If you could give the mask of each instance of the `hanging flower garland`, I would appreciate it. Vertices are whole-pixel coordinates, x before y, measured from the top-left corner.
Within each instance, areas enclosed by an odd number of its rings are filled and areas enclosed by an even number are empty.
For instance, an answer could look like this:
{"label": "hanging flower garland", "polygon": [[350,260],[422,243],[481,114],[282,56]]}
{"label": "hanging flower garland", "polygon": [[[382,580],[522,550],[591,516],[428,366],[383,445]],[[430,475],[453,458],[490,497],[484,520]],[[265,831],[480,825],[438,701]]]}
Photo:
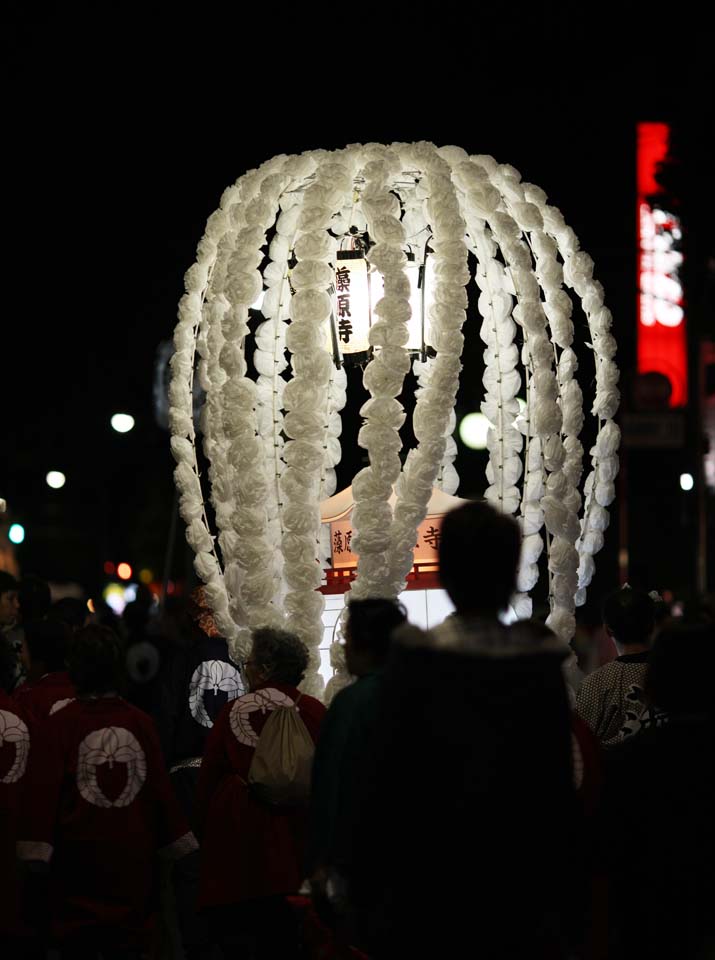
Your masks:
{"label": "hanging flower garland", "polygon": [[449,164],[431,144],[419,144],[407,149],[403,160],[424,171],[424,185],[429,194],[428,217],[432,230],[434,274],[433,304],[430,311],[430,341],[436,352],[428,383],[417,396],[412,426],[419,445],[409,453],[396,490],[395,518],[391,534],[389,585],[395,593],[404,588],[405,579],[413,564],[413,551],[418,527],[426,515],[432,490],[446,451],[446,436],[453,422],[453,412],[461,368],[460,358],[464,341],[461,329],[466,317],[467,298],[466,286],[468,282],[467,249],[464,240],[466,225],[461,215],[455,188],[451,181]]}
{"label": "hanging flower garland", "polygon": [[334,256],[334,246],[326,233],[335,210],[341,208],[345,195],[352,191],[352,179],[349,167],[332,159],[318,163],[313,183],[304,191],[295,246],[296,265],[290,275],[294,293],[291,306],[292,320],[286,335],[286,345],[291,354],[293,377],[286,386],[282,397],[285,409],[284,430],[289,439],[284,448],[285,468],[280,483],[284,506],[282,547],[285,558],[284,575],[286,590],[284,609],[291,625],[309,648],[312,662],[302,688],[317,694],[322,690],[318,651],[323,635],[321,619],[324,605],[323,595],[318,591],[323,575],[320,563],[320,496],[327,464],[335,461],[328,440],[331,430],[329,412],[333,359],[327,349],[327,327],[332,305],[327,291],[333,283],[333,271],[328,261]]}
{"label": "hanging flower garland", "polygon": [[604,304],[602,286],[592,278],[593,262],[587,254],[579,250],[579,243],[572,229],[566,226],[560,211],[546,204],[546,195],[538,188],[530,186],[528,190],[529,198],[540,210],[544,222],[545,232],[557,241],[564,263],[564,280],[580,297],[590,330],[596,366],[596,394],[592,411],[599,421],[597,440],[591,450],[592,468],[584,486],[585,498],[580,534],[576,544],[579,557],[579,588],[575,597],[576,606],[585,602],[585,590],[592,578],[594,566],[592,557],[603,546],[603,533],[608,525],[609,520],[606,508],[615,496],[614,481],[618,471],[617,452],[620,440],[620,431],[612,419],[617,410],[620,398],[617,387],[619,372],[615,363],[616,343],[610,332],[613,317]]}
{"label": "hanging flower garland", "polygon": [[399,200],[390,190],[391,181],[401,168],[399,157],[394,151],[377,146],[365,149],[363,176],[366,183],[360,200],[370,236],[377,242],[369,251],[368,260],[383,276],[384,296],[373,308],[378,318],[369,331],[369,344],[377,350],[365,369],[363,382],[371,397],[360,410],[365,422],[359,433],[358,443],[368,451],[370,465],[359,472],[353,480],[354,505],[353,510],[354,547],[359,556],[356,580],[352,583],[351,592],[355,598],[395,595],[390,581],[387,554],[391,541],[392,511],[389,500],[401,469],[399,453],[402,445],[399,430],[405,419],[404,409],[397,399],[410,366],[407,324],[411,316],[409,280],[406,273],[405,232],[399,218]]}
{"label": "hanging flower garland", "polygon": [[570,363],[568,357],[561,363],[558,351],[569,349],[573,336],[573,325],[570,319],[571,301],[561,288],[562,270],[556,259],[557,245],[542,231],[543,223],[539,208],[526,200],[518,173],[511,167],[497,167],[492,177],[500,184],[504,197],[504,208],[512,214],[527,240],[534,259],[536,277],[544,294],[543,310],[549,320],[554,362],[557,368],[557,376],[550,370],[549,397],[559,405],[561,421],[558,437],[555,431],[546,441],[546,449],[550,455],[544,462],[548,472],[550,461],[552,469],[546,478],[546,488],[542,503],[548,535],[553,538],[549,548],[550,603],[551,611],[548,623],[566,640],[570,639],[575,628],[573,619],[574,597],[577,585],[578,558],[573,544],[579,533],[578,516],[581,500],[572,478],[578,470],[580,445],[577,439],[583,424],[582,398],[580,389],[573,377],[575,358]]}
{"label": "hanging flower garland", "polygon": [[[311,647],[311,669],[305,688],[319,693],[318,648],[322,638],[320,581],[327,544],[322,542],[318,500],[333,493],[346,384],[344,371],[335,369],[326,341],[337,238],[353,223],[375,241],[368,260],[384,277],[384,290],[369,337],[374,354],[363,375],[370,398],[361,411],[365,421],[359,437],[371,464],[354,479],[353,545],[361,558],[352,596],[394,596],[411,568],[414,539],[435,483],[455,490],[453,428],[469,277],[468,246],[475,253],[485,355],[485,413],[494,425],[489,437],[488,498],[520,519],[524,535],[516,610],[526,616],[546,530],[553,628],[567,640],[573,631],[574,603],[582,602],[593,571],[593,555],[601,547],[617,469],[618,429],[612,421],[618,402],[615,345],[601,287],[592,277],[593,264],[542,190],[522,182],[517,170],[485,156],[469,158],[461,148],[424,144],[354,147],[332,154],[320,150],[294,158],[277,157],[228,188],[199,245],[197,262],[188,272],[175,335],[170,411],[181,513],[221,629],[244,652],[253,627],[288,619]],[[405,245],[430,226],[434,301],[429,316],[434,357],[415,368],[419,383],[412,425],[419,444],[400,469],[400,429],[406,416],[398,399],[410,364],[407,323],[411,315]],[[583,300],[596,360],[596,397],[593,410],[599,422],[581,523],[577,522],[583,449],[578,438],[583,420],[569,298],[563,282]],[[223,571],[207,521],[197,466],[191,396],[196,351],[200,381],[208,393],[202,421]],[[249,376],[244,352],[249,308],[264,289],[264,321],[255,333],[257,382]],[[518,324],[523,330],[526,409],[519,415],[519,351],[513,340]],[[337,671],[334,687],[345,678],[341,649],[330,651]],[[267,231],[275,227],[268,264],[261,272]],[[286,383],[288,350],[294,377]],[[394,515],[389,503],[394,484],[397,495]],[[294,295],[286,294],[289,273]]]}

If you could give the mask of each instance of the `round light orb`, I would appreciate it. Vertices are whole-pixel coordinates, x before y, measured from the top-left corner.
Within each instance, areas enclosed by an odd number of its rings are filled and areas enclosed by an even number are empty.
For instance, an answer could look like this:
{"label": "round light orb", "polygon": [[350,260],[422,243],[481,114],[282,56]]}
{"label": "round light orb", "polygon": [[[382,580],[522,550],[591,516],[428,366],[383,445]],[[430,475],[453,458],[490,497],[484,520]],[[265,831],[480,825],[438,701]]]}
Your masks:
{"label": "round light orb", "polygon": [[680,475],[680,486],[683,491],[691,491],[694,487],[694,479],[691,473],[684,473]]}
{"label": "round light orb", "polygon": [[459,427],[459,435],[462,442],[465,446],[471,449],[478,450],[486,449],[487,445],[487,435],[492,423],[481,413],[477,412],[467,414],[460,422]]}
{"label": "round light orb", "polygon": [[14,544],[21,544],[25,538],[25,529],[20,523],[14,523],[9,527],[8,536],[9,540]]}
{"label": "round light orb", "polygon": [[116,571],[119,578],[126,581],[130,579],[132,575],[132,569],[131,565],[125,562],[123,562],[118,564]]}
{"label": "round light orb", "polygon": [[49,471],[46,476],[46,484],[53,489],[60,489],[66,484],[66,476],[60,471]]}
{"label": "round light orb", "polygon": [[126,433],[132,430],[135,424],[135,420],[131,415],[123,413],[117,413],[112,416],[111,421],[111,425],[114,430],[119,433]]}

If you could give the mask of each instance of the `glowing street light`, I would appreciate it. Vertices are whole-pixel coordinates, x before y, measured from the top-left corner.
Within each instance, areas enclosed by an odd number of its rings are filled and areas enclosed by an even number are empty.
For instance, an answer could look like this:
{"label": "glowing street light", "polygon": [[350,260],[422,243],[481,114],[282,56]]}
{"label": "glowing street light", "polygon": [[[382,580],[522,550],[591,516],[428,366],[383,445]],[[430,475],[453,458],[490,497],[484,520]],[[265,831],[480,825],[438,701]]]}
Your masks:
{"label": "glowing street light", "polygon": [[135,424],[135,420],[131,415],[123,413],[116,413],[111,418],[111,427],[117,432],[122,433],[126,433],[132,430]]}
{"label": "glowing street light", "polygon": [[691,491],[694,486],[694,480],[693,476],[689,473],[684,473],[680,475],[680,486],[683,491]]}
{"label": "glowing street light", "polygon": [[22,524],[14,523],[9,527],[8,536],[9,540],[14,544],[21,544],[25,538],[25,530]]}
{"label": "glowing street light", "polygon": [[60,489],[66,484],[66,476],[60,471],[49,471],[46,476],[46,484],[53,489]]}
{"label": "glowing street light", "polygon": [[460,422],[459,427],[459,435],[464,445],[471,449],[486,449],[487,445],[487,435],[490,428],[491,424],[484,414],[477,412],[467,414]]}
{"label": "glowing street light", "polygon": [[123,562],[118,564],[116,572],[118,577],[123,580],[129,580],[132,575],[132,567],[127,562]]}

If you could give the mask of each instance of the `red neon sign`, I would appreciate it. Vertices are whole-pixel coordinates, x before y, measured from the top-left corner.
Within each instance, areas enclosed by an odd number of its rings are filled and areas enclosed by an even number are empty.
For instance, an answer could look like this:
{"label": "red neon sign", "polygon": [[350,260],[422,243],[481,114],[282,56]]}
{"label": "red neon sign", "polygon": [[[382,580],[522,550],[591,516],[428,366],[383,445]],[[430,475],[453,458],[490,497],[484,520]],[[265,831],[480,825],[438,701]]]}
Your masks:
{"label": "red neon sign", "polygon": [[638,373],[658,372],[666,376],[671,384],[670,407],[678,407],[687,404],[687,346],[683,290],[679,274],[683,259],[681,251],[682,232],[679,218],[666,208],[666,197],[658,198],[665,192],[655,179],[657,165],[667,158],[670,133],[669,125],[662,123],[638,123],[637,128],[637,208],[638,254],[637,363]]}

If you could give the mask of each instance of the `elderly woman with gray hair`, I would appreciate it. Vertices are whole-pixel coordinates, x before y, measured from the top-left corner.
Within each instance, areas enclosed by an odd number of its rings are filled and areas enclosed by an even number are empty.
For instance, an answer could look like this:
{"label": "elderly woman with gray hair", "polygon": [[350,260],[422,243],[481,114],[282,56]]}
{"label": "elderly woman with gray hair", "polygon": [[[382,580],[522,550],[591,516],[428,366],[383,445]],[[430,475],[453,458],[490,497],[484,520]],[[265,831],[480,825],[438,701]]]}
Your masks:
{"label": "elderly woman with gray hair", "polygon": [[227,704],[219,715],[207,741],[197,792],[197,825],[203,847],[199,902],[215,933],[215,942],[227,952],[245,950],[248,956],[289,958],[297,953],[297,925],[285,896],[297,893],[304,876],[304,861],[307,826],[307,806],[271,806],[249,786],[249,771],[260,734],[271,712],[280,707],[296,707],[314,743],[326,708],[319,701],[298,691],[308,664],[308,649],[294,633],[268,627],[255,630],[250,654],[243,667],[250,692]]}

